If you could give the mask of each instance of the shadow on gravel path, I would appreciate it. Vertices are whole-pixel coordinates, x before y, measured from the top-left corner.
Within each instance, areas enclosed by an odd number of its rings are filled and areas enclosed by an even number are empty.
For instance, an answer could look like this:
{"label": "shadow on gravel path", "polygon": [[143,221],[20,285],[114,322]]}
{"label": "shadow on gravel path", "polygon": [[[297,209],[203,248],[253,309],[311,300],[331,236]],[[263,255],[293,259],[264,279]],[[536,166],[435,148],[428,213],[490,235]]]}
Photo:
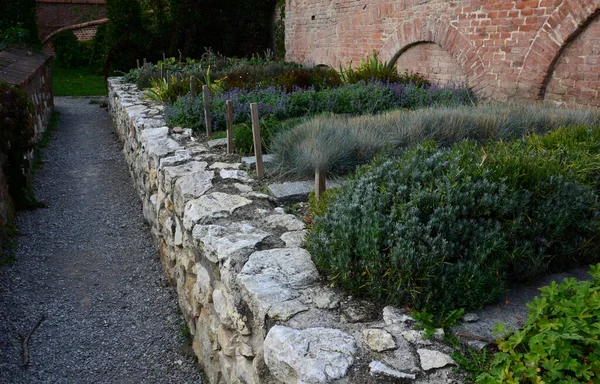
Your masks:
{"label": "shadow on gravel path", "polygon": [[[167,283],[150,234],[141,213],[140,203],[135,193],[107,112],[86,98],[55,98],[56,108],[60,115],[59,127],[44,154],[45,164],[34,177],[33,186],[36,197],[47,204],[48,208],[21,213],[16,220],[20,234],[15,265],[0,270],[0,383],[202,383],[193,361],[182,354],[185,342],[180,334],[179,325],[183,323],[177,309],[177,298]],[[22,369],[20,333],[26,335],[43,313],[46,317],[29,341],[30,363],[26,369]]]}

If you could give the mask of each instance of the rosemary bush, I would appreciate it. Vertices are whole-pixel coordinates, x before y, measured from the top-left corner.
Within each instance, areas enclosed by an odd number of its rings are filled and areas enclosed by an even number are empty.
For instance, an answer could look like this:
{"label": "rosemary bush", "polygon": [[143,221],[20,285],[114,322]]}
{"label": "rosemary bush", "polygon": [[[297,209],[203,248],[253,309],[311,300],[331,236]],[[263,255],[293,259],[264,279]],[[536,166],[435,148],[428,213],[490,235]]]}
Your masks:
{"label": "rosemary bush", "polygon": [[528,281],[543,274],[597,260],[598,198],[594,188],[600,163],[596,150],[600,128],[579,127],[560,131],[547,137],[530,136],[511,142],[491,143],[484,147],[470,140],[449,148],[439,148],[432,142],[416,146],[394,159],[379,159],[372,165],[361,170],[342,187],[331,192],[326,204],[314,219],[308,235],[308,246],[319,269],[325,273],[330,281],[354,295],[400,306],[408,306],[442,312],[460,308],[477,308],[500,297],[511,282]]}

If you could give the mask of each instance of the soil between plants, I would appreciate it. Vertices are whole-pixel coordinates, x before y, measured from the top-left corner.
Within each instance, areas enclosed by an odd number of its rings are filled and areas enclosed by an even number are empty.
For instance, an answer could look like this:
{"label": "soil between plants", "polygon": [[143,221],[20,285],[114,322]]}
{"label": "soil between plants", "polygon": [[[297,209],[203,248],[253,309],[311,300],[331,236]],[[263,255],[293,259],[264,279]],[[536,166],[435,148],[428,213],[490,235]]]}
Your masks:
{"label": "soil between plants", "polygon": [[[184,322],[178,311],[176,294],[167,284],[164,272],[123,159],[121,146],[112,130],[111,122],[107,112],[97,104],[90,104],[90,98],[55,98],[56,110],[61,114],[58,128],[43,155],[45,163],[31,182],[37,199],[46,203],[47,208],[21,212],[15,220],[20,233],[13,265],[0,269],[0,383],[202,383],[196,364],[186,351],[186,344],[180,327]],[[30,362],[27,368],[22,368],[22,348],[19,334],[27,335],[43,313],[45,319],[32,335],[28,345]]]}

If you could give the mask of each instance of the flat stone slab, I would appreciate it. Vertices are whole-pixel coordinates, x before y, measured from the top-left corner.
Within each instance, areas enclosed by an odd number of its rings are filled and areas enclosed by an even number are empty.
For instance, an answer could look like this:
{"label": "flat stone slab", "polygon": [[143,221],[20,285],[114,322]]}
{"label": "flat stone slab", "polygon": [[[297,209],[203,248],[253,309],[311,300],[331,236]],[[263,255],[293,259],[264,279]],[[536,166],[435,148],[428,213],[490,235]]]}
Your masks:
{"label": "flat stone slab", "polygon": [[399,379],[409,379],[413,380],[417,378],[415,374],[405,373],[394,369],[390,367],[379,361],[374,361],[369,364],[370,372],[373,375],[383,375]]}
{"label": "flat stone slab", "polygon": [[[263,316],[268,313],[273,317],[290,317],[290,305],[282,305],[282,303],[298,298],[301,294],[298,290],[304,288],[318,280],[319,275],[310,255],[306,250],[299,248],[279,248],[262,251],[254,252],[244,266],[237,278],[248,299],[249,303]],[[304,306],[295,306],[295,313],[306,310]],[[282,313],[275,313],[274,309],[280,309]]]}
{"label": "flat stone slab", "polygon": [[192,230],[193,226],[198,223],[203,224],[211,224],[208,222],[215,218],[226,217],[231,214],[237,209],[244,206],[252,203],[252,201],[237,195],[231,195],[219,192],[215,192],[211,194],[202,196],[197,199],[188,201],[185,206],[183,221],[184,227],[188,230]]}
{"label": "flat stone slab", "polygon": [[221,139],[217,139],[211,140],[207,142],[208,147],[211,148],[222,147],[227,145],[227,139],[225,138]]}
{"label": "flat stone slab", "polygon": [[[256,168],[256,157],[254,156],[251,156],[247,157],[242,157],[242,165],[245,167],[252,169]],[[274,163],[275,159],[274,155],[267,154],[263,154],[262,159],[263,159],[263,163]]]}
{"label": "flat stone slab", "polygon": [[298,330],[282,326],[276,325],[268,333],[264,343],[264,357],[266,365],[274,376],[286,383],[291,383],[290,378],[296,378],[295,383],[317,384],[328,383],[346,376],[348,370],[354,362],[354,356],[357,349],[355,341],[352,336],[337,329],[325,328],[313,328]]}
{"label": "flat stone slab", "polygon": [[[267,185],[270,192],[278,201],[282,202],[291,203],[308,201],[309,194],[314,190],[315,186],[314,181],[297,181],[293,182],[275,183]],[[340,183],[333,181],[326,181],[326,187],[329,188],[339,187]]]}

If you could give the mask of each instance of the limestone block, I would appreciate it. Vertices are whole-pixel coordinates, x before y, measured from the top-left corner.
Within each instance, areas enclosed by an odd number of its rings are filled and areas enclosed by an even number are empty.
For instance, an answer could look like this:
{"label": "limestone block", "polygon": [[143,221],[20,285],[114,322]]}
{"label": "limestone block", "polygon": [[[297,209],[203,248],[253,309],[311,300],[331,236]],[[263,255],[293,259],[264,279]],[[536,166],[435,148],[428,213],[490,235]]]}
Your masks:
{"label": "limestone block", "polygon": [[191,155],[186,149],[176,150],[173,156],[162,158],[159,162],[159,169],[167,167],[179,166],[188,162],[191,160]]}
{"label": "limestone block", "polygon": [[197,198],[203,195],[212,187],[212,180],[214,177],[214,171],[197,171],[199,172],[190,173],[182,176],[176,180],[172,193],[175,210],[180,216],[183,212],[186,201]]}
{"label": "limestone block", "polygon": [[183,176],[196,173],[197,172],[205,172],[207,166],[207,162],[192,161],[181,165],[167,166],[162,167],[158,177],[159,189],[162,189],[167,195],[172,193],[174,184],[176,180]]}
{"label": "limestone block", "polygon": [[326,328],[311,328],[303,330],[296,330],[291,328],[275,325],[269,332],[264,342],[264,360],[271,373],[277,378],[287,384],[305,383],[309,384],[328,383],[334,380],[342,378],[347,374],[348,369],[352,366],[357,349],[355,341],[351,335],[336,329]]}
{"label": "limestone block", "polygon": [[209,301],[209,298],[212,298],[212,281],[211,276],[207,269],[200,263],[196,263],[196,273],[197,275],[196,280],[197,290],[196,288],[197,296],[194,298],[203,305],[207,305]]}
{"label": "limestone block", "polygon": [[419,355],[422,369],[426,371],[438,368],[442,368],[448,365],[456,365],[455,361],[449,356],[441,352],[435,350],[423,349],[418,349],[417,352]]}
{"label": "limestone block", "polygon": [[383,363],[379,361],[374,361],[369,364],[370,373],[373,375],[383,375],[400,379],[409,379],[414,380],[416,377],[416,375],[402,372],[389,367]]}
{"label": "limestone block", "polygon": [[383,316],[384,322],[388,325],[398,324],[402,324],[411,321],[415,320],[404,312],[404,311],[392,306],[387,306],[383,308]]}
{"label": "limestone block", "polygon": [[231,195],[219,192],[214,193],[202,196],[197,199],[189,201],[185,205],[183,222],[184,226],[187,230],[191,230],[196,223],[207,224],[213,219],[222,217],[226,217],[231,214],[237,209],[252,203],[252,201],[237,195]]}
{"label": "limestone block", "polygon": [[168,127],[155,128],[150,128],[143,130],[140,136],[140,142],[145,150],[149,157],[153,157],[160,158],[181,148],[174,140],[168,137]]}
{"label": "limestone block", "polygon": [[242,170],[234,170],[222,169],[219,174],[222,179],[231,179],[238,180],[244,182],[246,182],[252,180],[248,173]]}
{"label": "limestone block", "polygon": [[[306,250],[299,248],[284,248],[261,251],[253,253],[238,276],[238,281],[248,299],[250,306],[256,310],[261,320],[271,310],[270,315],[277,316],[273,312],[280,303],[295,299],[300,296],[298,290],[306,287],[318,279],[318,273],[311,259],[310,255]],[[285,312],[279,315],[285,316]]]}
{"label": "limestone block", "polygon": [[378,352],[382,352],[387,350],[391,350],[396,348],[396,344],[392,335],[384,330],[380,329],[364,329],[362,333],[363,339],[365,343],[372,350]]}
{"label": "limestone block", "polygon": [[204,256],[212,262],[223,261],[230,258],[234,258],[243,264],[255,249],[256,245],[265,239],[269,234],[261,231],[249,224],[245,223],[234,223],[227,227],[214,225],[196,225],[191,233],[195,243],[200,243]]}
{"label": "limestone block", "polygon": [[287,248],[291,248],[302,247],[304,244],[307,231],[305,230],[301,230],[299,231],[293,231],[284,233],[280,238],[285,242]]}
{"label": "limestone block", "polygon": [[241,165],[241,163],[228,163],[220,162],[216,162],[212,164],[211,164],[209,168],[212,169],[239,169]]}
{"label": "limestone block", "polygon": [[282,227],[289,231],[296,231],[303,230],[305,227],[304,223],[296,218],[296,216],[289,214],[274,214],[276,215],[271,215],[266,218],[265,221],[266,224],[272,227]]}

